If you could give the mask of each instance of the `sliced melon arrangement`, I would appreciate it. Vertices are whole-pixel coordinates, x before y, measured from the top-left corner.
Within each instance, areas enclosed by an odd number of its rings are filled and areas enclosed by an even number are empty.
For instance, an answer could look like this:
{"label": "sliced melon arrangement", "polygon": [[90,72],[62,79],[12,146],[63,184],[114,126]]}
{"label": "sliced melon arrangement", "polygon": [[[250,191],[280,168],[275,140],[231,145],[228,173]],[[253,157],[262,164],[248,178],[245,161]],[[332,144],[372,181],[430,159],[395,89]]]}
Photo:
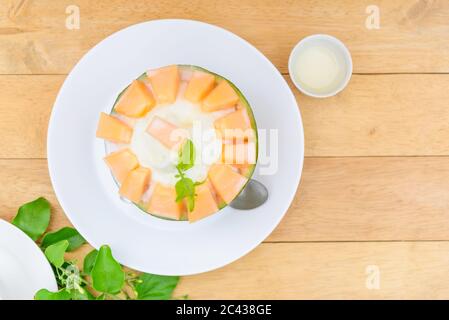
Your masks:
{"label": "sliced melon arrangement", "polygon": [[233,201],[242,190],[252,175],[256,166],[258,146],[256,123],[250,105],[240,91],[227,79],[200,67],[184,65],[172,65],[145,72],[120,93],[110,114],[100,113],[96,136],[105,140],[107,153],[104,159],[119,187],[119,196],[132,202],[145,212],[164,219],[198,221],[215,213]]}

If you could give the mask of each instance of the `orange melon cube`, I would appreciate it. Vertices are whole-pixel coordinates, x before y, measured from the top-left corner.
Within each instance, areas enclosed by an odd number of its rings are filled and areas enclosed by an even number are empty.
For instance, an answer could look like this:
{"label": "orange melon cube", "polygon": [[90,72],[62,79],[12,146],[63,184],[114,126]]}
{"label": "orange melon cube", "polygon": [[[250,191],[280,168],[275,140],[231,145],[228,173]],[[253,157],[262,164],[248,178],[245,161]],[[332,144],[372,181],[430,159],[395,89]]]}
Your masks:
{"label": "orange melon cube", "polygon": [[148,112],[155,106],[155,100],[152,94],[145,85],[144,83],[138,80],[134,80],[131,84],[125,91],[119,99],[117,103],[114,108],[115,111],[126,116],[138,118],[138,117],[142,117]]}
{"label": "orange melon cube", "polygon": [[199,71],[195,71],[192,76],[188,84],[184,94],[185,98],[190,101],[194,103],[198,103],[213,89],[215,82],[215,76],[211,74]]}
{"label": "orange melon cube", "polygon": [[160,142],[165,146],[170,149],[179,147],[179,146],[184,140],[187,133],[185,131],[157,116],[155,116],[151,121],[146,130],[146,132],[152,136]]}
{"label": "orange melon cube", "polygon": [[105,113],[101,113],[96,133],[97,138],[102,138],[113,142],[120,143],[125,143],[125,144],[130,142],[132,137],[133,129],[126,124],[120,120],[116,118]]}
{"label": "orange melon cube", "polygon": [[209,183],[204,183],[195,187],[195,196],[194,209],[188,212],[188,218],[189,222],[194,222],[206,217],[218,211],[219,209],[217,205],[216,201],[209,187]]}
{"label": "orange melon cube", "polygon": [[226,204],[224,201],[216,191],[211,182],[210,179],[206,179],[205,184],[207,184],[216,202],[219,209],[225,208]]}
{"label": "orange melon cube", "polygon": [[156,98],[159,103],[172,103],[176,101],[180,81],[180,77],[178,68],[175,64],[170,66],[164,67],[155,70],[151,70],[147,72],[153,92]]}
{"label": "orange melon cube", "polygon": [[155,187],[151,196],[147,207],[147,211],[152,214],[162,217],[176,220],[180,219],[184,212],[184,206],[182,202],[176,202],[176,191],[174,186],[165,186],[158,183]]}
{"label": "orange melon cube", "polygon": [[254,137],[254,131],[251,127],[250,119],[247,113],[246,109],[240,109],[224,116],[216,120],[214,123],[215,128],[217,129],[222,136],[224,140],[236,140],[242,142],[249,139]]}
{"label": "orange melon cube", "polygon": [[206,112],[211,112],[228,108],[234,107],[237,103],[239,101],[239,97],[235,91],[230,84],[226,80],[222,80],[206,97],[203,101],[202,106],[202,110]]}
{"label": "orange melon cube", "polygon": [[121,186],[119,192],[121,196],[135,203],[139,203],[143,195],[147,189],[149,185],[151,177],[151,170],[147,168],[142,167],[138,167],[128,173]]}
{"label": "orange melon cube", "polygon": [[221,199],[228,204],[238,195],[246,183],[247,182],[247,178],[241,175],[232,168],[232,166],[224,164],[215,164],[211,166],[209,171],[208,176],[214,188]]}
{"label": "orange melon cube", "polygon": [[222,162],[226,164],[241,165],[253,164],[256,163],[256,146],[254,142],[249,142],[245,143],[224,143],[222,150]]}
{"label": "orange melon cube", "polygon": [[129,173],[131,171],[137,168],[139,164],[137,157],[128,149],[124,149],[119,151],[110,154],[104,158],[106,163],[119,183],[122,183]]}

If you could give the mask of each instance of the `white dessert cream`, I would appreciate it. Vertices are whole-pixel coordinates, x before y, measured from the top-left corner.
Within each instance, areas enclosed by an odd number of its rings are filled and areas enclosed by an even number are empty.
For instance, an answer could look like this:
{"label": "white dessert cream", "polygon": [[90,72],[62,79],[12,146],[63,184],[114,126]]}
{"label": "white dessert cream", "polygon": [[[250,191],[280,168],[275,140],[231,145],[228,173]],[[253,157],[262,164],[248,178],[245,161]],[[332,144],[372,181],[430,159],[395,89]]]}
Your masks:
{"label": "white dessert cream", "polygon": [[[185,87],[185,81],[180,86],[179,94],[177,99],[173,104],[158,105],[151,110],[145,117],[133,120],[123,117],[120,118],[130,124],[133,128],[133,133],[130,145],[128,147],[137,157],[140,164],[144,167],[151,169],[152,175],[152,180],[167,185],[175,185],[178,180],[176,166],[178,158],[178,149],[169,149],[157,139],[147,132],[147,129],[154,117],[158,117],[180,128],[180,132],[193,142],[195,149],[195,157],[194,166],[186,172],[186,176],[190,178],[194,181],[204,181],[207,177],[210,165],[216,162],[220,159],[222,150],[221,146],[222,142],[217,136],[214,127],[214,121],[232,111],[228,110],[213,112],[203,112],[200,106],[192,103],[183,98],[183,94]],[[108,153],[120,149],[120,145],[107,142]]]}

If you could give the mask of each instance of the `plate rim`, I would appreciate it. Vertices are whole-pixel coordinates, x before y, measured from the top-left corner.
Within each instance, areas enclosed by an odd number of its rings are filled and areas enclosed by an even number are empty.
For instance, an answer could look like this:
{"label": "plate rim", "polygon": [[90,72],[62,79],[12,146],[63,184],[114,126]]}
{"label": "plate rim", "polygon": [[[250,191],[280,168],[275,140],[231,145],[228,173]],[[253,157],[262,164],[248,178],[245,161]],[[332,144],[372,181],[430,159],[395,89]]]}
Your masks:
{"label": "plate rim", "polygon": [[[50,264],[45,256],[43,252],[39,247],[29,236],[16,226],[4,219],[0,219],[0,230],[3,229],[7,231],[6,237],[7,237],[12,235],[20,239],[20,243],[15,242],[14,245],[20,247],[21,249],[26,248],[28,254],[31,251],[36,254],[32,256],[38,260],[32,261],[33,269],[34,272],[40,273],[39,275],[33,274],[28,275],[32,278],[47,283],[42,289],[46,289],[53,292],[58,290],[57,282]],[[5,233],[0,233],[1,238]]]}
{"label": "plate rim", "polygon": [[[180,275],[184,276],[204,273],[210,271],[218,269],[238,260],[259,246],[277,227],[285,215],[292,204],[300,185],[304,163],[304,148],[305,144],[303,123],[299,105],[293,92],[283,75],[269,59],[251,43],[238,35],[226,29],[219,26],[201,21],[189,19],[154,19],[133,24],[116,31],[103,39],[90,48],[78,61],[70,71],[59,90],[52,108],[47,133],[47,162],[51,182],[58,201],[63,209],[65,214],[73,225],[77,228],[72,215],[65,210],[64,197],[61,195],[56,178],[52,172],[54,172],[52,158],[50,155],[53,151],[51,144],[51,136],[53,135],[54,125],[53,125],[57,107],[67,84],[72,77],[73,73],[84,59],[94,53],[96,48],[106,41],[120,33],[130,29],[149,24],[166,23],[187,23],[200,24],[217,30],[235,38],[244,44],[267,63],[273,72],[277,73],[279,77],[288,89],[289,99],[298,107],[293,111],[298,120],[296,129],[300,139],[300,145],[298,149],[300,163],[298,163],[296,173],[292,179],[294,182],[295,190],[285,202],[282,208],[283,213],[278,215],[271,225],[270,230],[262,239],[257,238],[253,245],[249,246],[236,257],[213,267],[197,268],[200,271],[177,273],[159,273],[167,275]],[[97,249],[102,245],[97,245],[97,241],[91,241],[90,236],[83,233],[83,237],[94,247]],[[136,270],[145,271],[137,265],[125,265]]]}

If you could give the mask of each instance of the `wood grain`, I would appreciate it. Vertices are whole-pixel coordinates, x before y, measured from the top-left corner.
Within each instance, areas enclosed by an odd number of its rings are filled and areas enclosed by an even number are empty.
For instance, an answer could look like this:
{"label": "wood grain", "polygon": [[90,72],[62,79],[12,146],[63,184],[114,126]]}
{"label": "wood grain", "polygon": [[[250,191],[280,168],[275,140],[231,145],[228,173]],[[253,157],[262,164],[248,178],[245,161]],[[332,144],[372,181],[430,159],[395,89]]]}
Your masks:
{"label": "wood grain", "polygon": [[[445,254],[449,249],[449,242],[429,242],[365,243],[309,243],[263,244],[241,259],[221,269],[195,276],[183,277],[177,291],[178,295],[188,293],[192,299],[373,299],[443,299],[449,297],[449,255]],[[370,275],[374,275],[370,266],[378,267],[380,278],[380,289],[368,289],[366,284],[373,288]]]}
{"label": "wood grain", "polygon": [[449,98],[449,79],[448,75],[371,75],[369,76],[353,76],[349,85],[340,95],[327,99],[313,99],[297,93],[297,98],[303,118],[305,134],[306,156],[382,156],[449,155],[449,110],[447,102]]}
{"label": "wood grain", "polygon": [[[434,241],[430,242],[375,242],[297,243],[264,243],[242,258],[220,269],[198,275],[182,277],[179,285],[175,292],[175,296],[182,296],[188,294],[190,299],[363,299],[446,299],[449,295],[449,280],[446,276],[449,272],[449,256],[445,253],[449,252],[449,242]],[[66,259],[76,259],[79,263],[92,248],[87,244],[76,251],[66,255]]]}
{"label": "wood grain", "polygon": [[[294,90],[302,114],[305,133],[305,155],[314,157],[329,156],[360,156],[449,155],[449,109],[446,104],[449,99],[449,75],[354,75],[348,88],[336,97],[325,99],[311,99]],[[46,158],[46,138],[48,121],[53,103],[65,76],[53,75],[45,75],[17,76],[0,76],[0,84],[2,88],[2,103],[0,103],[0,158]]]}
{"label": "wood grain", "polygon": [[307,158],[304,165],[303,175],[299,191],[286,216],[269,239],[273,241],[342,241],[351,240],[355,241],[376,240],[427,240],[448,239],[449,233],[449,164],[446,157],[402,157],[398,158],[372,157],[361,158]]}
{"label": "wood grain", "polygon": [[[267,241],[273,242],[296,241],[327,241],[410,240],[449,240],[449,178],[449,163],[446,158],[412,157],[408,158],[306,158],[302,180],[299,191],[285,218]],[[54,211],[51,228],[56,229],[69,224],[57,202],[50,184],[45,160],[0,160],[0,182],[5,186],[0,194],[0,217],[10,220],[16,213],[20,205],[39,196],[46,196],[54,206]]]}
{"label": "wood grain", "polygon": [[0,153],[0,158],[46,158],[46,141],[47,129],[51,111],[55,99],[59,89],[65,77],[57,76],[25,76],[5,75],[0,77],[0,85],[2,89],[2,93],[0,107],[0,144],[2,147]]}
{"label": "wood grain", "polygon": [[70,222],[64,214],[55,196],[49,177],[47,164],[46,160],[21,159],[19,160],[0,160],[0,180],[2,184],[0,195],[0,218],[10,221],[17,213],[18,208],[23,204],[42,196],[48,199],[52,206],[52,214],[50,228],[49,230],[56,230],[64,226],[70,225]]}
{"label": "wood grain", "polygon": [[[286,75],[289,52],[299,39],[314,33],[329,33],[343,40],[352,53],[355,73],[347,89],[336,97],[322,100],[305,97],[294,90],[303,118],[306,143],[306,157],[300,189],[286,216],[266,241],[245,257],[219,270],[182,278],[176,295],[189,294],[191,299],[333,299],[337,298],[378,299],[437,299],[449,297],[449,178],[449,107],[449,23],[449,2],[441,0],[353,1],[229,0],[224,3],[213,0],[174,1],[78,0],[5,0],[0,2],[0,165],[0,218],[11,220],[20,205],[43,195],[52,202],[53,212],[50,231],[70,224],[56,198],[49,179],[46,158],[46,134],[51,108],[65,76],[87,51],[106,36],[135,23],[162,18],[182,18],[200,20],[226,28],[247,40],[264,53]],[[81,29],[69,31],[65,26],[68,5],[77,5],[81,12]],[[369,30],[365,25],[368,5],[377,5],[380,10],[380,29]],[[380,289],[371,290],[367,288],[369,265],[380,269]],[[92,247],[85,245],[67,256],[80,260]]]}
{"label": "wood grain", "polygon": [[[290,49],[302,38],[313,33],[328,33],[336,36],[345,42],[352,53],[355,73],[420,72],[449,72],[449,2],[443,1],[378,0],[374,3],[370,0],[356,1],[349,0],[339,1],[324,0],[318,3],[313,0],[300,1],[262,0],[232,0],[224,2],[207,0],[179,1],[168,0],[131,2],[124,0],[101,0],[97,1],[81,0],[42,0],[38,1],[20,0],[5,0],[0,3],[0,74],[32,74],[53,73],[66,74],[88,49],[110,34],[135,23],[162,18],[182,18],[199,20],[223,27],[239,35],[250,42],[267,55],[282,72],[287,72],[287,62]],[[65,26],[67,6],[75,4],[81,9],[80,30],[68,30]],[[380,29],[368,29],[364,24],[368,17],[367,6],[376,4],[380,10]]]}

